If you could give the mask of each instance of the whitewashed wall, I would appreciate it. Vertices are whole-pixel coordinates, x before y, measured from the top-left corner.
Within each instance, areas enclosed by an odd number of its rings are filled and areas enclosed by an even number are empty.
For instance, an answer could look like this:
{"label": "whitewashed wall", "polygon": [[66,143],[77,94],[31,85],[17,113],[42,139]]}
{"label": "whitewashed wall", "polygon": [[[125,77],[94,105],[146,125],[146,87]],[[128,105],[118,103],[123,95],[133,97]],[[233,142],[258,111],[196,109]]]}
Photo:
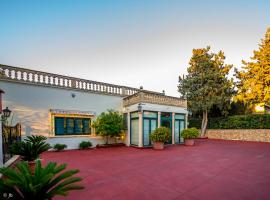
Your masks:
{"label": "whitewashed wall", "polygon": [[[52,109],[77,110],[82,111],[93,111],[98,115],[102,112],[108,109],[112,109],[120,111],[122,110],[122,99],[121,97],[106,95],[77,91],[37,86],[0,81],[0,88],[5,91],[5,95],[3,97],[3,107],[9,107],[13,114],[12,124],[14,125],[18,122],[22,124],[22,135],[40,134],[50,138],[48,140],[51,144],[60,143],[64,143],[68,145],[68,148],[76,148],[79,142],[85,140],[91,140],[93,144],[103,143],[103,139],[99,137],[86,137],[88,136],[80,137],[51,137],[54,135],[51,131],[51,123],[49,110]],[[74,99],[72,93],[76,95]]]}

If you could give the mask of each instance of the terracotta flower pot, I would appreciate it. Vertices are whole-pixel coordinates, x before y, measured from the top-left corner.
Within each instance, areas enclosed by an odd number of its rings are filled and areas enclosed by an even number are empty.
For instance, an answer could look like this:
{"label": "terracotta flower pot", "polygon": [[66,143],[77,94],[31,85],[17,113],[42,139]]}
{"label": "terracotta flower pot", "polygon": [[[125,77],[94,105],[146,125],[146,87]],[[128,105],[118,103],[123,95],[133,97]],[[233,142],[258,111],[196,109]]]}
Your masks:
{"label": "terracotta flower pot", "polygon": [[194,146],[195,142],[194,139],[185,139],[185,145],[188,146]]}
{"label": "terracotta flower pot", "polygon": [[161,150],[164,149],[164,143],[162,142],[153,142],[153,148],[157,150]]}

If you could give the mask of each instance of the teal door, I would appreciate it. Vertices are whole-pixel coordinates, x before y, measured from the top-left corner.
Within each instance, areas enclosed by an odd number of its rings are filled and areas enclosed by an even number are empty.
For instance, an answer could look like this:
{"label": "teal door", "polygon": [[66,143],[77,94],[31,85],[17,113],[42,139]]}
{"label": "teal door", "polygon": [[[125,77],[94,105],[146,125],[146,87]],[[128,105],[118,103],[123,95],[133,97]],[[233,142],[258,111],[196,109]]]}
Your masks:
{"label": "teal door", "polygon": [[143,145],[146,146],[150,146],[151,144],[150,137],[150,133],[152,133],[157,127],[157,120],[155,119],[149,119],[145,118],[143,121]]}
{"label": "teal door", "polygon": [[138,146],[139,144],[139,122],[138,113],[136,112],[130,114],[130,144],[133,145]]}
{"label": "teal door", "polygon": [[[172,129],[172,117],[171,113],[161,113],[161,125],[162,127],[166,127],[170,129],[171,131]],[[171,139],[167,142],[164,144],[172,144],[172,137],[169,138]]]}
{"label": "teal door", "polygon": [[175,144],[183,143],[184,141],[184,140],[181,136],[181,131],[185,129],[185,121],[183,120],[175,120],[174,129],[174,140]]}

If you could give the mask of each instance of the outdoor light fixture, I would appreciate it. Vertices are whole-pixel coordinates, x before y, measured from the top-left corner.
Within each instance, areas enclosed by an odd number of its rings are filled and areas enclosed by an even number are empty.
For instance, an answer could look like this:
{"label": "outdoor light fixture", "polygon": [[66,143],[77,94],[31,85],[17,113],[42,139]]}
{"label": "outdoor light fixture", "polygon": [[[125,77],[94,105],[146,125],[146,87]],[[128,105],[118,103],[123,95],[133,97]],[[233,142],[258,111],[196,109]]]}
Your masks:
{"label": "outdoor light fixture", "polygon": [[138,112],[142,112],[142,104],[140,102],[138,105]]}
{"label": "outdoor light fixture", "polygon": [[75,92],[74,94],[73,92],[71,95],[72,98],[75,98],[76,96]]}
{"label": "outdoor light fixture", "polygon": [[9,107],[6,107],[3,111],[3,113],[1,117],[1,120],[4,124],[9,117],[10,117],[11,112],[12,111],[7,108]]}
{"label": "outdoor light fixture", "polygon": [[7,109],[9,108],[7,107],[3,110],[3,115],[1,116],[5,119],[9,118],[11,113],[11,110]]}

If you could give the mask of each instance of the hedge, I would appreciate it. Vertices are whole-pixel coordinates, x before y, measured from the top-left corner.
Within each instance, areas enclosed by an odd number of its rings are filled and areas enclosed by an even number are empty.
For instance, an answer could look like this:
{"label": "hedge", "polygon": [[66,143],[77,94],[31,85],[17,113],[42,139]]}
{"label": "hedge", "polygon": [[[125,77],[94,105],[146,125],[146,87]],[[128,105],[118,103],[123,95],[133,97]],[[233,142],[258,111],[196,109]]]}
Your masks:
{"label": "hedge", "polygon": [[[224,118],[210,118],[208,122],[208,129],[270,129],[270,115],[268,114],[255,114],[251,115],[239,115],[231,116]],[[199,129],[201,128],[201,123],[202,119],[200,118],[190,118],[189,121],[189,127],[195,127]]]}

